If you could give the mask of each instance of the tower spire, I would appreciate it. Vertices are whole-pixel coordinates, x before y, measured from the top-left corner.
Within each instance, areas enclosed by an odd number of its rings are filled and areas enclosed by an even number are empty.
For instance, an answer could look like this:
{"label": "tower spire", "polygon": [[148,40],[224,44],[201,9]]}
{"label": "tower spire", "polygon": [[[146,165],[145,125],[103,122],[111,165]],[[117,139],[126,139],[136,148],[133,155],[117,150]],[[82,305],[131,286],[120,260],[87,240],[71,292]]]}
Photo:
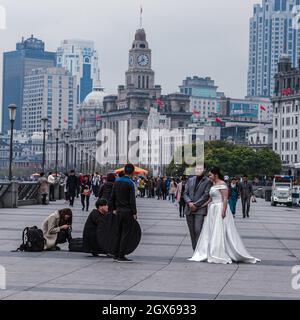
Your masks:
{"label": "tower spire", "polygon": [[143,8],[141,3],[140,8],[140,29],[142,29],[143,25]]}

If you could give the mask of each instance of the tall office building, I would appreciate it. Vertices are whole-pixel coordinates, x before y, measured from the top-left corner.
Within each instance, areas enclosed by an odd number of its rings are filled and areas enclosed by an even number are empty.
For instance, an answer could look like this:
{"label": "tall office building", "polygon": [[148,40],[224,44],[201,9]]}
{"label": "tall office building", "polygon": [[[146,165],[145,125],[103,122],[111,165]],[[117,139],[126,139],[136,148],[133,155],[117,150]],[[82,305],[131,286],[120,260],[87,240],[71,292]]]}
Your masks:
{"label": "tall office building", "polygon": [[6,133],[10,126],[8,108],[9,104],[15,103],[18,107],[15,125],[16,130],[20,130],[22,125],[22,117],[23,99],[24,81],[25,75],[35,68],[46,68],[55,66],[56,62],[56,54],[52,52],[46,52],[44,42],[31,36],[31,38],[16,44],[16,51],[8,52],[4,53],[3,70],[3,80],[2,123],[2,132]]}
{"label": "tall office building", "polygon": [[52,67],[54,68],[40,69],[35,69],[26,75],[24,85],[24,103],[22,113],[22,130],[30,134],[42,131],[41,118],[48,117],[48,127],[51,131],[56,128],[65,129],[73,129],[75,126],[77,121],[76,112],[76,78],[63,68]]}
{"label": "tall office building", "polygon": [[286,53],[290,57],[293,66],[297,66],[297,62],[300,57],[300,22],[299,18],[300,6],[300,0],[262,0],[262,5],[258,4],[254,5],[254,9],[253,16],[250,20],[249,58],[248,81],[248,96],[256,96],[271,97],[274,91],[274,77],[277,71],[277,64],[282,54]]}
{"label": "tall office building", "polygon": [[61,44],[57,51],[57,67],[63,67],[69,71],[72,75],[76,76],[77,80],[77,105],[81,104],[89,93],[93,91],[93,87],[98,86],[100,81],[100,74],[98,53],[94,48],[94,44],[92,41],[74,40],[64,40]]}

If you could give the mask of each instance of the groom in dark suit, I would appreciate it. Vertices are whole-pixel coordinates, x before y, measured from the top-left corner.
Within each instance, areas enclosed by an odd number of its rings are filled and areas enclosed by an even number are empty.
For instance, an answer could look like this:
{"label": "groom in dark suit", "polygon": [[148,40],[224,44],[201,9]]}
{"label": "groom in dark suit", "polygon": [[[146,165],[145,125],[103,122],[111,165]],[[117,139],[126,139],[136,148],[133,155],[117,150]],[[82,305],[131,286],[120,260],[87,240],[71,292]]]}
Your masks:
{"label": "groom in dark suit", "polygon": [[184,198],[186,205],[185,213],[190,233],[192,244],[193,250],[195,250],[200,235],[203,227],[204,219],[207,214],[207,203],[210,197],[209,193],[212,186],[212,181],[205,176],[205,171],[203,165],[198,165],[195,170],[196,172],[196,176],[190,178],[187,183],[185,187]]}

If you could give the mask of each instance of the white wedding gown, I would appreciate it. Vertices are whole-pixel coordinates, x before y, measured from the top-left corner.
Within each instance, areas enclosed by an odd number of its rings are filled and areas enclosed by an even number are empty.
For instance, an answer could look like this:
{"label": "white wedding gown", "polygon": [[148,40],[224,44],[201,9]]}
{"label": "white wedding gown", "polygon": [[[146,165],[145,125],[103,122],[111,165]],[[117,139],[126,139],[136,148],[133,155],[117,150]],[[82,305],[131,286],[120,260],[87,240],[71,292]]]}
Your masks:
{"label": "white wedding gown", "polygon": [[234,219],[228,204],[227,208],[226,217],[222,219],[222,210],[223,206],[221,190],[228,187],[224,184],[221,185],[214,185],[211,189],[210,194],[212,201],[208,210],[208,214],[205,218],[203,228],[196,247],[193,257],[188,260],[199,262],[206,261],[210,263],[229,264],[233,261],[237,262],[252,263],[260,262],[260,260],[250,256],[241,239],[235,226]]}

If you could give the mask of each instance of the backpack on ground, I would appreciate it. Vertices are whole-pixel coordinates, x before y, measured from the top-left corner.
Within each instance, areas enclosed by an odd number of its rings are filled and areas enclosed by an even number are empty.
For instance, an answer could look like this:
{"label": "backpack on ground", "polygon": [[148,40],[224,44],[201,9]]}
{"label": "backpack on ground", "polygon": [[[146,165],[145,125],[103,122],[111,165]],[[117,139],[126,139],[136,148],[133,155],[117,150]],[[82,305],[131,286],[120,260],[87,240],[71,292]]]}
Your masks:
{"label": "backpack on ground", "polygon": [[16,250],[18,251],[35,252],[39,252],[44,251],[44,248],[46,241],[43,236],[43,231],[34,225],[33,227],[27,227],[23,230],[22,237],[22,242],[21,246]]}
{"label": "backpack on ground", "polygon": [[73,238],[69,240],[69,251],[72,252],[84,252],[83,245],[83,239],[81,238]]}

